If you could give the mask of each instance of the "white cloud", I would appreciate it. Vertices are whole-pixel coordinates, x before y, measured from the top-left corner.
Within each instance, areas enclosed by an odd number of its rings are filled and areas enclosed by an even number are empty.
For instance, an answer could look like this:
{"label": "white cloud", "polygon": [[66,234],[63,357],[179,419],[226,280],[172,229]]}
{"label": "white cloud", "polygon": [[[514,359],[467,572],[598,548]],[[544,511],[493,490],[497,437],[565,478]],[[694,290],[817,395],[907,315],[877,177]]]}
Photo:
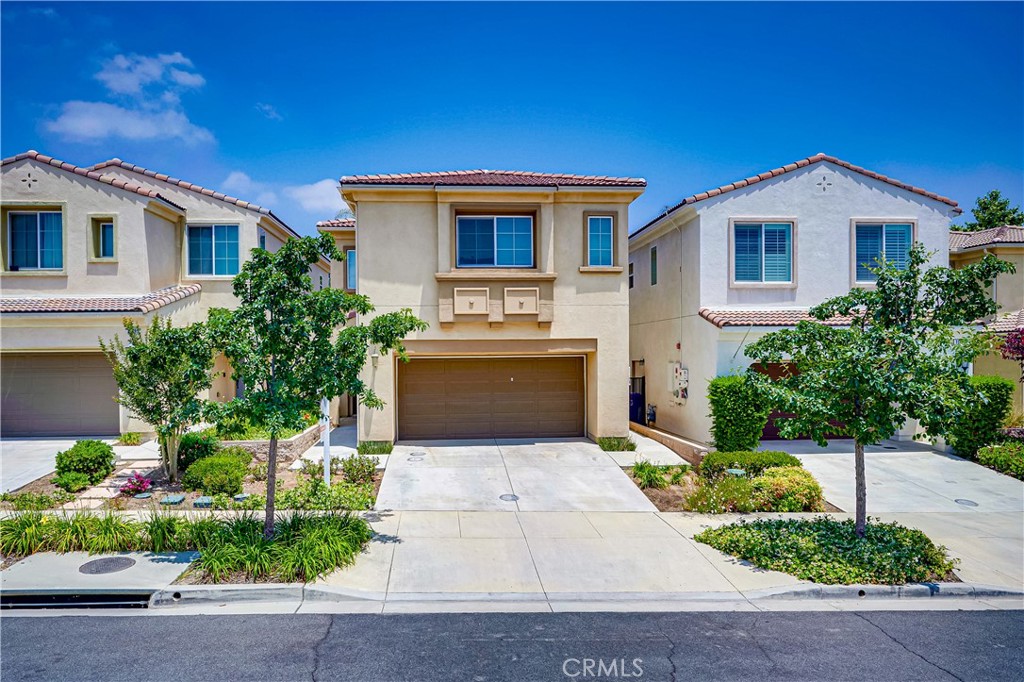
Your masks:
{"label": "white cloud", "polygon": [[279,114],[274,106],[266,103],[257,103],[255,106],[256,110],[263,114],[267,119],[279,121],[283,120],[283,117]]}
{"label": "white cloud", "polygon": [[152,56],[118,54],[105,62],[94,77],[107,88],[109,101],[69,101],[62,104],[57,118],[43,122],[43,128],[67,140],[98,143],[111,139],[121,139],[139,141],[160,139],[181,141],[188,145],[207,144],[216,141],[211,131],[191,122],[181,103],[181,93],[202,87],[205,83],[203,76],[195,71],[191,60],[179,52]]}
{"label": "white cloud", "polygon": [[162,138],[178,139],[188,144],[210,143],[215,139],[210,131],[190,122],[184,112],[172,109],[158,110],[144,110],[127,108],[107,102],[70,101],[63,104],[60,115],[54,120],[45,122],[43,127],[67,140],[84,142],[115,138],[140,141]]}
{"label": "white cloud", "polygon": [[268,184],[256,181],[242,171],[232,171],[219,187],[226,193],[233,194],[237,197],[270,208],[277,202],[277,194]]}
{"label": "white cloud", "polygon": [[294,200],[307,212],[333,216],[345,206],[340,194],[337,181],[329,179],[325,179],[314,183],[303,185],[285,187],[283,191],[285,195]]}

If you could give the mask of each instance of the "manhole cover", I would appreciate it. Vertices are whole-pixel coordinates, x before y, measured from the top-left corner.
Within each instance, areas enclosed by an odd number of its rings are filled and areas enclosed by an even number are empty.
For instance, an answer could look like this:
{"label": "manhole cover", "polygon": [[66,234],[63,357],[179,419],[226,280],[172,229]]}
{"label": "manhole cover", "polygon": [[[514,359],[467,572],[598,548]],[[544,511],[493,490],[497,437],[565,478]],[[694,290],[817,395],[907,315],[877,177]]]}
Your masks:
{"label": "manhole cover", "polygon": [[969,507],[975,507],[979,506],[978,503],[968,499],[960,498],[953,500],[958,504]]}
{"label": "manhole cover", "polygon": [[128,557],[110,557],[90,561],[80,566],[79,572],[83,574],[92,575],[108,574],[126,570],[136,564],[135,560]]}
{"label": "manhole cover", "polygon": [[503,494],[499,496],[500,500],[508,502],[513,502],[518,500],[520,498],[514,494]]}
{"label": "manhole cover", "polygon": [[899,449],[895,446],[890,445],[881,446],[883,447],[883,449],[891,450],[895,450]]}

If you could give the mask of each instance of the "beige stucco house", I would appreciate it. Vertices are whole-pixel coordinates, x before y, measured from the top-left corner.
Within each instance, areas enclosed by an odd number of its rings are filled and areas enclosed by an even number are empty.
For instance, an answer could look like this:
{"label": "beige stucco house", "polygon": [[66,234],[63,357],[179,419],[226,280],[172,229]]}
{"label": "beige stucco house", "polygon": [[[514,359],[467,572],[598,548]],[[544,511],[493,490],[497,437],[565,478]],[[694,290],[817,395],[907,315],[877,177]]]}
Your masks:
{"label": "beige stucco house", "polygon": [[[951,267],[960,267],[980,260],[987,252],[1015,265],[1016,273],[998,275],[992,287],[992,296],[999,306],[999,311],[994,319],[987,324],[989,330],[1001,336],[1024,327],[1024,226],[1003,226],[976,232],[951,231],[949,237],[949,257]],[[1024,413],[1024,386],[1020,381],[1020,365],[1014,361],[1003,359],[999,352],[993,352],[977,358],[974,363],[973,370],[975,374],[1000,376],[1014,381],[1016,387],[1013,398],[1013,412]]]}
{"label": "beige stucco house", "polygon": [[[872,286],[873,275],[863,266],[884,253],[891,261],[905,258],[912,242],[921,242],[931,251],[934,264],[948,264],[950,219],[961,212],[954,201],[821,153],[746,179],[687,197],[632,234],[629,239],[630,321],[630,356],[634,387],[644,386],[643,402],[658,428],[706,444],[710,439],[710,422],[706,386],[713,377],[746,371],[752,362],[744,353],[744,347],[766,333],[797,324],[811,306],[856,287]],[[909,423],[899,435],[912,438],[916,426]],[[770,420],[764,437],[778,435]]]}
{"label": "beige stucco house", "polygon": [[[204,320],[210,307],[234,307],[231,281],[252,248],[274,249],[297,234],[268,209],[117,160],[84,169],[32,151],[2,160],[0,171],[3,227],[0,280],[0,362],[2,393],[0,432],[4,437],[58,435],[116,435],[124,431],[150,431],[113,401],[117,391],[109,364],[99,351],[98,338],[109,339],[122,331],[122,317],[146,323],[155,315],[169,317],[178,325]],[[228,401],[237,391],[227,363],[220,359],[210,397]],[[330,265],[325,258],[311,273],[315,285],[330,286]]]}
{"label": "beige stucco house", "polygon": [[[359,439],[388,441],[456,438],[622,436],[628,432],[628,295],[625,269],[629,204],[646,188],[643,179],[477,170],[461,172],[347,176],[341,179],[341,194],[356,215],[358,228],[354,234],[359,266],[354,282],[359,293],[368,295],[379,313],[408,308],[430,325],[426,331],[414,334],[406,342],[410,362],[373,353],[362,378],[386,402],[383,410],[358,409]],[[351,246],[348,233],[335,233],[340,247]],[[345,281],[336,270],[333,284]]]}

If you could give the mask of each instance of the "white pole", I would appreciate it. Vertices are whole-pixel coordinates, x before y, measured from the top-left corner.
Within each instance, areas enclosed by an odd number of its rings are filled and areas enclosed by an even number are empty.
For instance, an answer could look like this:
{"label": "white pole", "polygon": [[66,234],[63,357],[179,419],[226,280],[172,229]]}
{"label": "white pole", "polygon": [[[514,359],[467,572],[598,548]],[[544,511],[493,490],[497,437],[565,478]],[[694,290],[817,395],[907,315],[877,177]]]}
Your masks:
{"label": "white pole", "polygon": [[321,399],[321,418],[323,453],[324,481],[327,487],[331,486],[330,477],[331,470],[330,461],[330,425],[329,400],[325,397]]}

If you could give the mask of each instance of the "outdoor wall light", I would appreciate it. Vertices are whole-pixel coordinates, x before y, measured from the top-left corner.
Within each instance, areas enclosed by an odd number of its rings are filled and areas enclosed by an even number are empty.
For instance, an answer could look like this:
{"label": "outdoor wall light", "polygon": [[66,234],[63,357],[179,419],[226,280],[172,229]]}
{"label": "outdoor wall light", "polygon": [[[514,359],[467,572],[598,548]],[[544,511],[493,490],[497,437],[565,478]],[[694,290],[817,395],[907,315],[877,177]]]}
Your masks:
{"label": "outdoor wall light", "polygon": [[379,358],[380,357],[378,353],[377,352],[373,352],[370,357],[371,357],[371,362],[373,367],[377,367]]}

